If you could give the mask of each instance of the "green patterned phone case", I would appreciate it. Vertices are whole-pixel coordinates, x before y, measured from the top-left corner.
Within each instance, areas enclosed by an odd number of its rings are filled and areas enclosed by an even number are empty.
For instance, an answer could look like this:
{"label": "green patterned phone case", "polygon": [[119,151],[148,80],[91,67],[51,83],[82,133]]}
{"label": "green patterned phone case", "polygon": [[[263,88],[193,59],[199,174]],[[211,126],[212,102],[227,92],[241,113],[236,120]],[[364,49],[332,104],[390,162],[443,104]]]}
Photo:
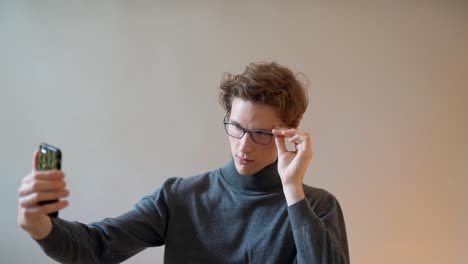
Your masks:
{"label": "green patterned phone case", "polygon": [[[39,154],[38,161],[37,170],[50,170],[55,169],[60,170],[61,168],[62,155],[60,149],[51,145],[44,143],[42,143],[39,147]],[[49,203],[57,202],[59,200],[50,200],[52,201],[47,201],[39,202],[39,205]],[[54,212],[48,215],[52,217],[56,217],[58,216],[58,212]]]}

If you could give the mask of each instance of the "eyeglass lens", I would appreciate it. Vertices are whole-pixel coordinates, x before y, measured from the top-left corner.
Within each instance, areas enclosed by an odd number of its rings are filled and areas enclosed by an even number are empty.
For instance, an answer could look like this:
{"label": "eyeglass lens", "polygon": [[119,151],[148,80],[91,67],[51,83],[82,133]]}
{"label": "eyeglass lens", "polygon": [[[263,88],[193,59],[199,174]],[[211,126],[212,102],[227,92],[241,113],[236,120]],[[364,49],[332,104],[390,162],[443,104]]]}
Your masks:
{"label": "eyeglass lens", "polygon": [[[268,144],[271,142],[272,136],[271,134],[262,132],[260,131],[251,131],[249,132],[254,142],[261,144]],[[244,133],[244,129],[236,125],[227,123],[225,125],[226,132],[231,136],[239,139],[243,137]]]}

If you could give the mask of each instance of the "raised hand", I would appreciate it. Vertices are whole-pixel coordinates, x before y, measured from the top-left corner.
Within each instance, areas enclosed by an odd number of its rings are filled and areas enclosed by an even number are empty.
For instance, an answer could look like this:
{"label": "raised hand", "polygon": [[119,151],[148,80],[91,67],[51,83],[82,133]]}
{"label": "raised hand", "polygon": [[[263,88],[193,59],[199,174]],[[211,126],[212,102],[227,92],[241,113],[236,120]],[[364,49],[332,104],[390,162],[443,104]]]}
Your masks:
{"label": "raised hand", "polygon": [[[278,153],[278,171],[281,177],[283,188],[288,204],[288,205],[304,199],[303,183],[303,179],[309,165],[313,157],[310,135],[306,132],[296,129],[276,128],[272,130],[275,136],[275,141]],[[286,139],[295,145],[296,151],[291,151],[287,150],[285,141]]]}
{"label": "raised hand", "polygon": [[[39,152],[37,150],[34,155],[32,171],[28,175],[24,177],[18,191],[19,198],[18,205],[18,224],[25,230],[30,233],[33,238],[37,239],[41,239],[48,235],[52,227],[51,221],[48,214],[61,210],[68,205],[68,201],[59,199],[69,196],[69,192],[66,188],[65,176],[63,172],[59,170],[41,171],[36,170],[37,166]],[[59,200],[56,202],[39,205],[40,201]]]}

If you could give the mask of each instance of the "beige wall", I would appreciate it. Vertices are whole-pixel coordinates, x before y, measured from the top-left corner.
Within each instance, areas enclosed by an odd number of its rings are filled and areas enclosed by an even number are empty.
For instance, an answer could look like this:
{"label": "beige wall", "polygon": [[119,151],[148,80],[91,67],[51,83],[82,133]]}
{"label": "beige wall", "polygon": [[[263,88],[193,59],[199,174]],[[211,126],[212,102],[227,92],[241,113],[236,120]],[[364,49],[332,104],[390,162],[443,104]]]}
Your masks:
{"label": "beige wall", "polygon": [[[310,80],[310,106],[301,127],[312,134],[315,156],[305,183],[327,189],[338,197],[344,210],[348,231],[352,263],[468,263],[468,210],[467,206],[468,166],[468,5],[462,1],[431,3],[416,1],[412,4],[349,4],[303,1],[285,4],[218,1],[184,4],[180,1],[161,1],[157,3],[114,2],[110,4],[39,1],[0,1],[0,134],[1,204],[0,263],[51,263],[31,239],[16,226],[16,194],[20,180],[30,169],[32,151],[43,141],[60,146],[64,153],[63,167],[71,190],[70,207],[61,213],[64,218],[88,222],[119,214],[130,208],[143,195],[151,192],[170,176],[189,176],[224,165],[229,159],[228,142],[221,125],[223,112],[217,101],[217,85],[224,71],[239,72],[249,62],[274,60],[306,74]],[[126,263],[162,263],[163,248],[145,250]]]}

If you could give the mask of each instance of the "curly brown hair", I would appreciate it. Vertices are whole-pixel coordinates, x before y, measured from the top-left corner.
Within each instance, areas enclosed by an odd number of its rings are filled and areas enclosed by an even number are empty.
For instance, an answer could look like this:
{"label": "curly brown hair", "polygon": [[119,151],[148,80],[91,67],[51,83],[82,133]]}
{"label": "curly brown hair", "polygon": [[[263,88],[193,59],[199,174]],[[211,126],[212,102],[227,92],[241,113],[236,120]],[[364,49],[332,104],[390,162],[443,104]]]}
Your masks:
{"label": "curly brown hair", "polygon": [[238,75],[225,73],[221,82],[220,87],[219,102],[230,116],[232,103],[235,98],[239,98],[250,102],[272,106],[276,111],[279,118],[290,128],[297,128],[306,109],[308,104],[308,97],[306,85],[297,78],[291,70],[276,63],[252,63],[247,66],[243,73]]}

